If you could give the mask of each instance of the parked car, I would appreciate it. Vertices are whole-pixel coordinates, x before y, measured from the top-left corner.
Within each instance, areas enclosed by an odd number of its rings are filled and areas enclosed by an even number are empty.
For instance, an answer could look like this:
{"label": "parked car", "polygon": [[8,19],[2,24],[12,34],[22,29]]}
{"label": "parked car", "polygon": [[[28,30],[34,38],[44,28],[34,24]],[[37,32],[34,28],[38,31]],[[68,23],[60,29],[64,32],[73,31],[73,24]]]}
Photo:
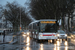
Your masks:
{"label": "parked car", "polygon": [[67,40],[67,36],[66,32],[62,30],[58,30],[58,31],[57,35],[58,39],[63,39]]}

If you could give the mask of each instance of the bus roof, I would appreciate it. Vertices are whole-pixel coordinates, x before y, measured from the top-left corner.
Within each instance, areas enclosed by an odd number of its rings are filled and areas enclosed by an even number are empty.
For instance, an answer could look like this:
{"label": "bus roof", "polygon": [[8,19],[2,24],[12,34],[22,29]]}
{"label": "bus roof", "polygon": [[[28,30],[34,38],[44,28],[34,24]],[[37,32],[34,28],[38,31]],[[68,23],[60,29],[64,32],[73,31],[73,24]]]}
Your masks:
{"label": "bus roof", "polygon": [[37,20],[40,21],[56,21],[56,19],[39,19],[41,20]]}

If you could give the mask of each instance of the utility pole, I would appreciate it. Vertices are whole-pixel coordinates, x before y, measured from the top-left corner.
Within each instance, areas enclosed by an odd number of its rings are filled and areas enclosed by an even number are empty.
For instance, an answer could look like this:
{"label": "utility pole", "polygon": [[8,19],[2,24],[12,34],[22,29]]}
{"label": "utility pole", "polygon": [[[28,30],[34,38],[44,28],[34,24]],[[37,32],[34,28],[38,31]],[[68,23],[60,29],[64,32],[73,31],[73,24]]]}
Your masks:
{"label": "utility pole", "polygon": [[[21,6],[20,8],[20,35],[21,33]],[[21,50],[21,34],[20,36],[20,50]]]}
{"label": "utility pole", "polygon": [[[2,31],[1,36],[4,37],[2,36],[3,30],[3,20],[4,14],[2,17]],[[3,42],[3,37],[2,39],[2,44]]]}
{"label": "utility pole", "polygon": [[20,8],[20,32],[21,30],[21,6]]}

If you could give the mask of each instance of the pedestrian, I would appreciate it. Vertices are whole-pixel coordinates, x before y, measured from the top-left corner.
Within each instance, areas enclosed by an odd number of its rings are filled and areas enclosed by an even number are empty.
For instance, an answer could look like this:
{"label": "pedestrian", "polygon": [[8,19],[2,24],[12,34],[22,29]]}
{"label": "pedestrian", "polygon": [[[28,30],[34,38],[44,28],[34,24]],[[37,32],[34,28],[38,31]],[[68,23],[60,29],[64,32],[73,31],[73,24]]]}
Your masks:
{"label": "pedestrian", "polygon": [[5,29],[3,32],[3,44],[5,41]]}

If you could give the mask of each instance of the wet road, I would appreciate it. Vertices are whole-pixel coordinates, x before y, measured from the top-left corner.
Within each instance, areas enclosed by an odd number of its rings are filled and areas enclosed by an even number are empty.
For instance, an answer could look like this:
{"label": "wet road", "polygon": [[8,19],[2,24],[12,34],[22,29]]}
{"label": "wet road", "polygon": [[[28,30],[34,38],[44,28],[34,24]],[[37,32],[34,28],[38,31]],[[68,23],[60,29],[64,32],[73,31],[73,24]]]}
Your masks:
{"label": "wet road", "polygon": [[0,44],[0,50],[75,50],[75,41],[73,39],[69,39],[69,37],[67,41],[63,40],[60,40],[62,39],[55,41],[57,42],[52,42],[52,40],[46,41],[42,41],[38,42],[38,41],[31,38],[29,36],[23,35],[24,36],[19,36],[18,38],[18,42],[15,44]]}

